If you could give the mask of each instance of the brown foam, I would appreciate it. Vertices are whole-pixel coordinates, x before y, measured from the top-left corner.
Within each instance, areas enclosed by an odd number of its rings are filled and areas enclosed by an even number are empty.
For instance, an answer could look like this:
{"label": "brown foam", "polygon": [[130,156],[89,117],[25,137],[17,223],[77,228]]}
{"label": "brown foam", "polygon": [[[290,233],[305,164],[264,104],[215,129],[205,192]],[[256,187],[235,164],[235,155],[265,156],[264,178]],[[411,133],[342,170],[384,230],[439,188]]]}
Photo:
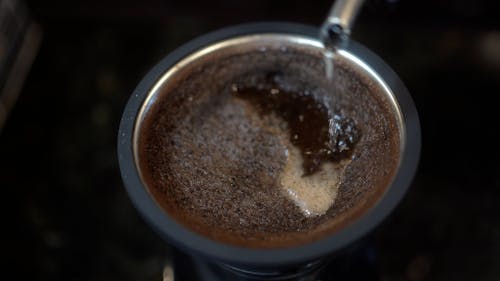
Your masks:
{"label": "brown foam", "polygon": [[[341,64],[335,66],[337,80],[334,89],[320,78],[324,67],[319,53],[299,53],[290,48],[286,52],[275,50],[249,52],[220,59],[217,64],[212,63],[197,67],[168,87],[164,87],[157,103],[149,109],[139,133],[139,162],[143,178],[149,190],[167,213],[190,229],[215,240],[247,247],[267,248],[292,246],[315,240],[335,231],[361,215],[377,202],[394,175],[399,157],[399,130],[390,105],[381,92],[351,69]],[[334,204],[323,215],[309,217],[281,192],[279,179],[286,162],[286,146],[266,119],[231,95],[231,83],[246,74],[280,70],[290,77],[317,84],[317,96],[325,97],[332,107],[344,115],[354,119],[363,133],[353,154],[353,161],[345,168]]]}
{"label": "brown foam", "polygon": [[324,215],[329,208],[333,205],[337,196],[339,186],[341,182],[341,177],[344,170],[344,166],[338,167],[331,163],[325,163],[321,165],[319,171],[312,175],[303,176],[303,170],[302,166],[303,160],[297,148],[290,144],[286,146],[288,147],[287,161],[281,173],[279,181],[279,187],[281,187],[285,194],[302,212],[306,217],[310,217]]}

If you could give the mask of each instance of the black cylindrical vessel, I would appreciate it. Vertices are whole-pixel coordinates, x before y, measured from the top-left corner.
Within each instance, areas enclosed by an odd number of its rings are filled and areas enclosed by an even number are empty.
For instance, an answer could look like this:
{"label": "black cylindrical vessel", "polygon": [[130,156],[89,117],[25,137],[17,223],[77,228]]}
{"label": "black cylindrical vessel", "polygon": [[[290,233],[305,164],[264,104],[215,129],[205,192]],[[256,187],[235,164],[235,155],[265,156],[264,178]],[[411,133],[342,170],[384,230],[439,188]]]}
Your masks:
{"label": "black cylindrical vessel", "polygon": [[192,54],[221,42],[246,35],[267,34],[266,40],[289,40],[299,44],[311,44],[315,46],[319,45],[317,28],[291,23],[258,23],[232,27],[217,31],[198,38],[182,46],[161,60],[142,80],[130,98],[124,111],[118,135],[118,155],[122,177],[129,195],[137,209],[149,224],[167,241],[184,252],[196,257],[196,263],[208,262],[205,270],[226,272],[219,276],[245,276],[240,280],[306,280],[320,270],[326,258],[343,249],[369,232],[391,212],[404,195],[416,170],[420,151],[420,130],[417,112],[407,89],[395,73],[378,57],[360,44],[351,41],[343,52],[369,76],[386,88],[387,94],[391,96],[399,110],[403,130],[402,139],[402,149],[399,168],[392,182],[376,205],[357,220],[329,236],[314,242],[296,247],[273,249],[253,249],[229,245],[214,241],[193,232],[178,223],[159,207],[148,191],[140,175],[136,161],[135,142],[135,133],[141,117],[141,113],[146,103],[151,101],[152,89],[161,82],[164,74],[181,61]]}

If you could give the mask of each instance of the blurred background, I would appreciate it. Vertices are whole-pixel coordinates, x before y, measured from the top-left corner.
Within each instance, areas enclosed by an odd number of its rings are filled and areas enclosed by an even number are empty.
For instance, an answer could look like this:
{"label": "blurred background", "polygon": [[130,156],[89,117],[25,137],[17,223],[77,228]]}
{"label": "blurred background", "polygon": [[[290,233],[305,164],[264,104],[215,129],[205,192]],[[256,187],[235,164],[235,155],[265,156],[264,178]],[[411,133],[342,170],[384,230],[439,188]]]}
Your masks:
{"label": "blurred background", "polygon": [[[166,252],[166,245],[140,218],[127,197],[120,178],[116,152],[116,134],[122,111],[129,96],[144,74],[165,55],[188,40],[212,30],[234,24],[264,20],[291,21],[320,26],[332,1],[278,0],[215,0],[211,1],[121,0],[30,1],[0,0],[0,181],[6,238],[1,240],[3,257],[8,260],[6,276],[15,276],[19,280],[160,280]],[[344,265],[345,280],[500,280],[500,192],[498,100],[500,93],[500,1],[432,0],[368,0],[354,29],[353,37],[377,53],[397,72],[410,90],[420,115],[423,133],[423,149],[419,171],[408,194],[393,214],[372,235],[358,258]]]}

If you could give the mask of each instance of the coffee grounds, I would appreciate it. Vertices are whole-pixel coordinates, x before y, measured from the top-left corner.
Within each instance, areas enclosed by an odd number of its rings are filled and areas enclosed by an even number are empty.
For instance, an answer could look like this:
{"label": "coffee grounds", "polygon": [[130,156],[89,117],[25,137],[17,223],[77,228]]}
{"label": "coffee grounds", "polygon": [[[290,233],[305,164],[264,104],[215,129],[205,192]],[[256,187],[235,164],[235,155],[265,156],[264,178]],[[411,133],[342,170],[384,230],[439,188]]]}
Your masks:
{"label": "coffee grounds", "polygon": [[[292,246],[316,240],[351,222],[376,202],[391,180],[398,163],[399,151],[399,131],[390,104],[377,97],[377,91],[370,88],[370,82],[351,78],[357,77],[356,72],[341,65],[335,67],[337,79],[334,89],[317,79],[324,68],[320,55],[296,53],[291,49],[285,51],[248,52],[218,60],[218,63],[192,69],[189,74],[177,80],[174,87],[163,89],[156,103],[150,107],[139,132],[139,164],[144,182],[153,196],[169,215],[190,229],[217,241],[248,247],[267,248]],[[284,195],[278,185],[278,180],[286,160],[286,147],[281,140],[290,136],[278,135],[287,131],[287,123],[271,114],[264,116],[259,110],[232,94],[232,86],[236,81],[258,79],[267,73],[278,72],[284,69],[282,79],[291,87],[312,87],[311,94],[317,100],[321,100],[340,115],[350,117],[363,133],[352,152],[352,161],[345,171],[335,204],[322,216],[306,217],[297,206]],[[254,64],[253,70],[247,70]]]}
{"label": "coffee grounds", "polygon": [[360,133],[352,119],[336,114],[329,108],[327,103],[323,103],[312,95],[314,85],[305,85],[299,88],[295,87],[292,91],[286,90],[291,88],[281,73],[268,73],[258,80],[252,79],[250,83],[244,79],[232,85],[233,94],[251,103],[262,114],[276,114],[284,120],[287,124],[290,142],[300,149],[303,163],[304,177],[316,173],[323,162],[337,162],[350,156],[359,138]]}

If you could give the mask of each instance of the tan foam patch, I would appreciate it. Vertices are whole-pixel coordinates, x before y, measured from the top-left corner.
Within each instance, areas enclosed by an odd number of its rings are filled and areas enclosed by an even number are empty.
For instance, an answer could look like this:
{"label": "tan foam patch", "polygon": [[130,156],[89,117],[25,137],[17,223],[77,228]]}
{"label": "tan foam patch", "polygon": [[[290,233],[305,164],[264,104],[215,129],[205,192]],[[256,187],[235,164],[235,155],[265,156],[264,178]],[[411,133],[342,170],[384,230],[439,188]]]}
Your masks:
{"label": "tan foam patch", "polygon": [[341,181],[341,177],[344,170],[343,166],[337,166],[331,163],[322,163],[321,170],[310,176],[303,176],[302,159],[299,149],[292,145],[288,145],[288,150],[287,161],[280,177],[280,185],[287,197],[295,203],[301,210],[305,216],[309,217],[323,215],[334,203],[337,196],[339,186]]}

